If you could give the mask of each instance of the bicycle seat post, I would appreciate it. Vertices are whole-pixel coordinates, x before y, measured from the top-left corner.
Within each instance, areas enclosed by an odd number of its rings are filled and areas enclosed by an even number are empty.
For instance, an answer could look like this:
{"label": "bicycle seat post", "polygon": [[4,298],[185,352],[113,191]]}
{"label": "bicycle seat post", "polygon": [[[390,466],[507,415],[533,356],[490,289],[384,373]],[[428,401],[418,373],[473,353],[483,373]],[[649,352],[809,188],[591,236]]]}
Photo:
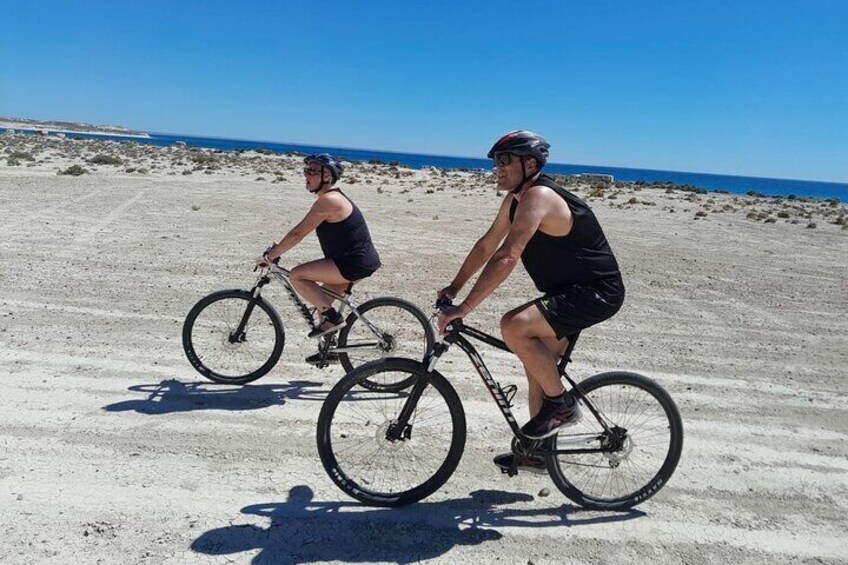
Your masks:
{"label": "bicycle seat post", "polygon": [[571,355],[575,347],[577,341],[580,335],[580,331],[567,335],[568,345],[565,351],[562,355],[558,363],[558,368],[561,374],[564,374],[566,367],[571,360]]}

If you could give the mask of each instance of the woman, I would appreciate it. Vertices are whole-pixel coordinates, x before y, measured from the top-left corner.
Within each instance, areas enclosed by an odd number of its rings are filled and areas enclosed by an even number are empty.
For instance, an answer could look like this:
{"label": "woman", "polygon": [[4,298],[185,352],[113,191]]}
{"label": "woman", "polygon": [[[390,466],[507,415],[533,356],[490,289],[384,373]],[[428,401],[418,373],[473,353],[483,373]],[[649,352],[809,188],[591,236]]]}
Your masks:
{"label": "woman", "polygon": [[263,255],[255,260],[258,265],[263,266],[275,260],[299,243],[303,238],[314,230],[318,237],[325,258],[301,264],[291,271],[290,280],[296,291],[307,301],[316,307],[321,315],[317,328],[310,333],[310,337],[319,337],[339,329],[345,325],[343,318],[332,306],[333,299],[321,291],[321,285],[338,293],[343,293],[349,284],[358,282],[374,273],[382,265],[362,214],[349,198],[333,186],[343,173],[343,164],[328,153],[309,155],[304,160],[306,189],[317,197],[306,216],[278,242],[269,247]]}

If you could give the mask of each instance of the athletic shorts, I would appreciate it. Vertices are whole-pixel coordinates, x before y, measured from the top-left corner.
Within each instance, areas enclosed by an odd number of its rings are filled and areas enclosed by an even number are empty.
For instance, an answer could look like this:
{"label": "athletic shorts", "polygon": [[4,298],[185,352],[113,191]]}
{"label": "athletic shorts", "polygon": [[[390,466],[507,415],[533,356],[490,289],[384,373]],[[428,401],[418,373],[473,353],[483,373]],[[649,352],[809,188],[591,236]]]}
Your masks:
{"label": "athletic shorts", "polygon": [[558,339],[571,335],[610,318],[620,309],[624,300],[623,288],[619,294],[602,294],[587,286],[574,284],[560,292],[546,294],[533,302],[535,304],[554,331]]}
{"label": "athletic shorts", "polygon": [[348,255],[350,256],[336,257],[333,260],[343,277],[349,281],[355,282],[368,277],[372,275],[381,265],[379,258],[369,255]]}

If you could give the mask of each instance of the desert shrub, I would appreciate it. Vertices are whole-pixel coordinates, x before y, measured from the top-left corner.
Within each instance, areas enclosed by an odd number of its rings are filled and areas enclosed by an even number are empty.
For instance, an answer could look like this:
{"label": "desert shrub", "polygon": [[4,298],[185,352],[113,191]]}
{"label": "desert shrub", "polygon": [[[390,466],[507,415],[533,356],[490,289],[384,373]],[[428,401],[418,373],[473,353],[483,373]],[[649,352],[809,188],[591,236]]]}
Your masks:
{"label": "desert shrub", "polygon": [[142,168],[138,168],[137,171],[140,174],[147,174],[150,172],[147,168],[141,167]]}
{"label": "desert shrub", "polygon": [[773,217],[769,217],[765,219],[765,223],[776,223],[777,219]]}
{"label": "desert shrub", "polygon": [[8,158],[11,159],[31,161],[35,160],[31,153],[26,152],[22,151],[14,151],[8,155]]}
{"label": "desert shrub", "polygon": [[806,228],[811,229],[815,229],[817,226],[815,222],[809,222],[806,226]]}
{"label": "desert shrub", "polygon": [[193,162],[200,165],[206,165],[215,164],[218,162],[218,158],[213,154],[208,153],[201,151],[192,151],[188,158]]}
{"label": "desert shrub", "polygon": [[638,200],[634,197],[632,197],[628,200],[627,204],[637,204],[638,202]]}
{"label": "desert shrub", "polygon": [[10,166],[19,166],[21,161],[17,159],[10,156],[7,160],[7,165]]}
{"label": "desert shrub", "polygon": [[695,217],[706,217],[707,215],[707,213],[703,211],[699,211],[695,213]]}
{"label": "desert shrub", "polygon": [[785,218],[789,218],[790,216],[789,212],[785,211],[780,211],[777,213],[777,217],[785,219]]}
{"label": "desert shrub", "polygon": [[193,174],[192,173],[192,171],[188,169],[184,169],[181,174],[184,176]]}
{"label": "desert shrub", "polygon": [[89,160],[89,163],[93,164],[112,165],[122,165],[123,161],[119,157],[111,155],[103,154],[98,154]]}
{"label": "desert shrub", "polygon": [[88,172],[88,171],[79,165],[73,165],[65,169],[58,172],[59,175],[64,175],[79,176]]}

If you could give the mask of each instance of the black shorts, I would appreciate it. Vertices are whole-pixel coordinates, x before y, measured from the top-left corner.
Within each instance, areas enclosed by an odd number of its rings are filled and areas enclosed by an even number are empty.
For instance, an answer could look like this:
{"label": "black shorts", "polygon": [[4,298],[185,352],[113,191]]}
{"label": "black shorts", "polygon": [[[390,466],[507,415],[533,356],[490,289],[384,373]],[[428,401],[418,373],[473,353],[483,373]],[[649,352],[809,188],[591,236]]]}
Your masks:
{"label": "black shorts", "polygon": [[555,332],[557,338],[560,339],[606,320],[613,316],[622,306],[624,299],[624,292],[612,295],[599,292],[587,286],[579,285],[571,285],[560,292],[546,294],[533,302]]}
{"label": "black shorts", "polygon": [[370,255],[349,255],[351,256],[335,257],[333,260],[343,277],[349,281],[354,282],[371,276],[381,265],[379,259]]}

